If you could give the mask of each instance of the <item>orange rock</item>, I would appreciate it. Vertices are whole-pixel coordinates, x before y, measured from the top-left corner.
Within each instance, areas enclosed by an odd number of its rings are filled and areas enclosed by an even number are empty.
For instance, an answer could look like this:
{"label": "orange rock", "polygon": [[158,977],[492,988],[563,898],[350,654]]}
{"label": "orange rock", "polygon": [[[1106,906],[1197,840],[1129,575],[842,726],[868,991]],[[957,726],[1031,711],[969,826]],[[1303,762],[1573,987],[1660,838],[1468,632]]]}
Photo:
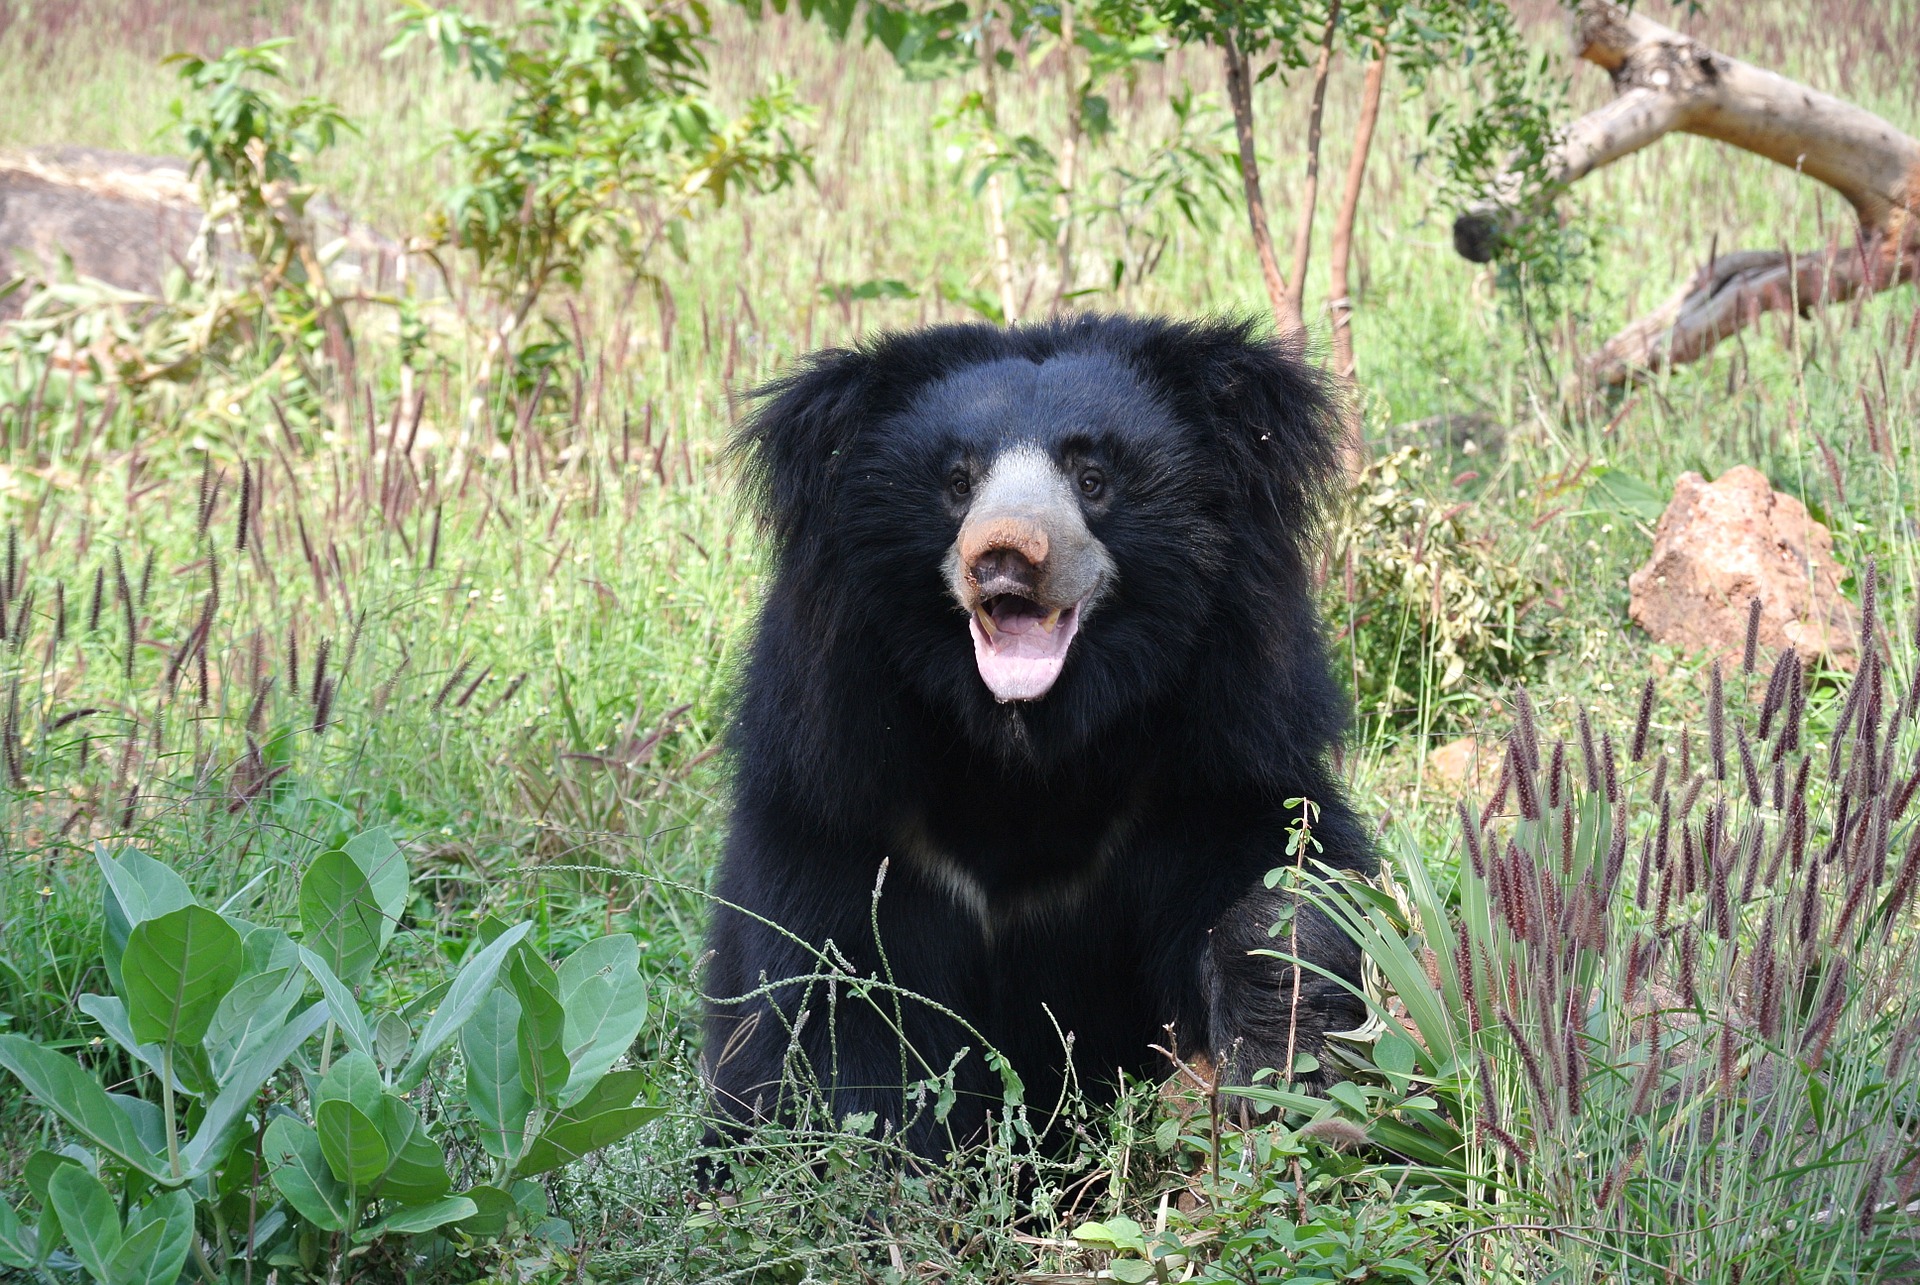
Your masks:
{"label": "orange rock", "polygon": [[1658,522],[1650,561],[1629,577],[1630,617],[1657,641],[1675,645],[1692,654],[1717,654],[1729,669],[1741,662],[1751,600],[1762,603],[1759,642],[1766,663],[1790,645],[1803,657],[1851,672],[1857,665],[1858,617],[1840,591],[1841,570],[1834,561],[1831,535],[1796,498],[1773,490],[1765,477],[1750,466],[1736,466],[1711,483],[1691,471],[1678,478],[1672,500]]}
{"label": "orange rock", "polygon": [[1490,782],[1497,768],[1500,751],[1498,744],[1486,745],[1472,735],[1446,743],[1430,752],[1427,759],[1427,770],[1444,785],[1477,787],[1484,782]]}

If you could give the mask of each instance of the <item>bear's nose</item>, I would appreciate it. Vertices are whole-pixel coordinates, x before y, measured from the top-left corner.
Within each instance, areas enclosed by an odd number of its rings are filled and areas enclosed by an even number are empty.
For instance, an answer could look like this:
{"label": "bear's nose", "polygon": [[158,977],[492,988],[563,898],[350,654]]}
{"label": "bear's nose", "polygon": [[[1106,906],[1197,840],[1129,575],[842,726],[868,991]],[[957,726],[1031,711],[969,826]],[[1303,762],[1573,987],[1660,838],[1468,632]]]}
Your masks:
{"label": "bear's nose", "polygon": [[1022,552],[1011,548],[989,548],[973,561],[968,571],[983,599],[1005,594],[1014,594],[1031,599],[1037,596],[1041,574]]}

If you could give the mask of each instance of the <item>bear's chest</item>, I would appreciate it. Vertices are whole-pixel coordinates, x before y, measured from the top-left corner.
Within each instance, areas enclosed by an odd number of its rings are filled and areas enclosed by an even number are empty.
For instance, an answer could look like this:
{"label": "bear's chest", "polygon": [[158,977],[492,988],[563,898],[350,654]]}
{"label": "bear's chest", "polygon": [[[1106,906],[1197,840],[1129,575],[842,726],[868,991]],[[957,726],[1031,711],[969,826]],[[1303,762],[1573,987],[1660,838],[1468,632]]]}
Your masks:
{"label": "bear's chest", "polygon": [[911,813],[896,827],[895,846],[906,872],[953,909],[975,921],[989,942],[1013,930],[1050,921],[1080,917],[1094,904],[1111,903],[1124,890],[1118,877],[1136,828],[1136,810],[1120,799],[1096,806],[1058,799],[1051,801],[1011,801],[1015,806],[977,811],[933,808]]}

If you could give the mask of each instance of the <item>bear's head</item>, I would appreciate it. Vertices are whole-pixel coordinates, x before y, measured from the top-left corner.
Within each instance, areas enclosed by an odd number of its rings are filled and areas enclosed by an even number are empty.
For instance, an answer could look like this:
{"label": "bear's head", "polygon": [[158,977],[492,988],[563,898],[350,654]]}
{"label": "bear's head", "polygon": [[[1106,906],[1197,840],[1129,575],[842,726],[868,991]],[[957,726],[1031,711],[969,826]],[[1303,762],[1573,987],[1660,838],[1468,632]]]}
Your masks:
{"label": "bear's head", "polygon": [[740,437],[761,514],[777,541],[777,581],[793,594],[790,610],[820,653],[869,667],[875,688],[900,687],[982,746],[1042,763],[1083,751],[1118,725],[1174,703],[1204,719],[1209,701],[1259,699],[1273,683],[1312,682],[1325,670],[1307,582],[1306,554],[1336,468],[1335,418],[1326,381],[1284,344],[1256,337],[1250,324],[1085,317],[1026,327],[951,326],[883,336],[856,348],[821,352],[769,387]]}

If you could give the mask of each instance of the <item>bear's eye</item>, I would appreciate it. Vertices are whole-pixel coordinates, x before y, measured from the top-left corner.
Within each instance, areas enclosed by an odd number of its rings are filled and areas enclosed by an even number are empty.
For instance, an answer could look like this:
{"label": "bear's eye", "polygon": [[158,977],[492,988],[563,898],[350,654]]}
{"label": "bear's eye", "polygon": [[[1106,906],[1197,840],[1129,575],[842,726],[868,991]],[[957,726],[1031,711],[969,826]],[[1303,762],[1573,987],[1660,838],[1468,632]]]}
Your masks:
{"label": "bear's eye", "polygon": [[949,482],[950,493],[957,498],[964,498],[970,494],[971,488],[970,479],[965,472],[956,470],[951,476]]}
{"label": "bear's eye", "polygon": [[1078,483],[1082,495],[1089,499],[1095,499],[1102,495],[1106,486],[1105,475],[1098,469],[1089,468],[1081,472]]}

